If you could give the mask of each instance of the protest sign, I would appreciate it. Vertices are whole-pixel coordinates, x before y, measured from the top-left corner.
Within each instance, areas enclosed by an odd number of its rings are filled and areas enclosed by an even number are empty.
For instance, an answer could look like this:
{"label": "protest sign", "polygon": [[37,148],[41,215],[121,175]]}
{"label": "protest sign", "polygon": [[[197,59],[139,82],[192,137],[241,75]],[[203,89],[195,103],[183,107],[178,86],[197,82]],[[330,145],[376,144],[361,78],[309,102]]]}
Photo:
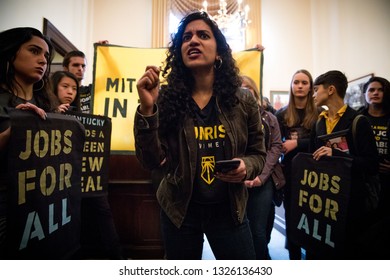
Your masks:
{"label": "protest sign", "polygon": [[[135,149],[133,130],[133,124],[136,109],[139,103],[139,99],[136,87],[137,80],[142,76],[147,66],[150,65],[163,66],[167,49],[163,48],[149,49],[151,48],[137,48],[109,45],[102,45],[96,44],[95,49],[92,106],[94,115],[103,115],[111,118],[112,122],[112,130],[111,153],[134,153]],[[262,63],[262,52],[254,49],[232,53],[240,70],[240,74],[251,76],[261,91]]]}
{"label": "protest sign", "polygon": [[82,164],[81,191],[83,197],[87,197],[107,195],[107,191],[109,179],[109,165],[110,153],[111,131],[111,121],[109,117],[101,116],[68,111],[66,114],[74,117],[84,125],[85,129],[85,142],[83,151]]}
{"label": "protest sign", "polygon": [[318,161],[314,160],[312,154],[298,153],[294,158],[292,162],[291,205],[291,224],[289,233],[292,241],[309,251],[313,252],[317,255],[329,255],[343,249],[345,234],[347,211],[349,200],[351,184],[351,160],[347,158],[337,157],[323,157]]}
{"label": "protest sign", "polygon": [[43,120],[32,111],[11,110],[10,114],[12,131],[9,142],[8,157],[9,195],[7,213],[7,244],[11,258],[22,259],[66,259],[78,248],[80,235],[80,206],[82,157],[85,135],[84,127],[74,117],[48,113],[47,119]]}

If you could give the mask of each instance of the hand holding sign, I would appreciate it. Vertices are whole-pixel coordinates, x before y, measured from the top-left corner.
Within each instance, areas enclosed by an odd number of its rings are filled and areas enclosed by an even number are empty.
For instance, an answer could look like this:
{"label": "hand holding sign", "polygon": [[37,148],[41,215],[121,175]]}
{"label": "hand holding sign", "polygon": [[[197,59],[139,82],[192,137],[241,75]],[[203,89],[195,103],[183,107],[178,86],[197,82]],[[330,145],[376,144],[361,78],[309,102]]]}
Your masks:
{"label": "hand holding sign", "polygon": [[17,109],[25,110],[29,110],[33,111],[44,120],[46,120],[47,114],[46,116],[46,112],[42,109],[31,103],[28,102],[24,104],[20,104],[15,107]]}

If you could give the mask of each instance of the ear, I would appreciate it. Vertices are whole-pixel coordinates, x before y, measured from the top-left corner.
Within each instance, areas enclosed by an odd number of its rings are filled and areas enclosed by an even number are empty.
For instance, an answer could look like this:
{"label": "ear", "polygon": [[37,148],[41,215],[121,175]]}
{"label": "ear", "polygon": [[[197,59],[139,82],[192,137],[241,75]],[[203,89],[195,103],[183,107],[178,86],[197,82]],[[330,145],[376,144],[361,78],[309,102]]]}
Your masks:
{"label": "ear", "polygon": [[336,93],[336,89],[334,85],[330,85],[328,88],[328,92],[329,96],[330,96]]}

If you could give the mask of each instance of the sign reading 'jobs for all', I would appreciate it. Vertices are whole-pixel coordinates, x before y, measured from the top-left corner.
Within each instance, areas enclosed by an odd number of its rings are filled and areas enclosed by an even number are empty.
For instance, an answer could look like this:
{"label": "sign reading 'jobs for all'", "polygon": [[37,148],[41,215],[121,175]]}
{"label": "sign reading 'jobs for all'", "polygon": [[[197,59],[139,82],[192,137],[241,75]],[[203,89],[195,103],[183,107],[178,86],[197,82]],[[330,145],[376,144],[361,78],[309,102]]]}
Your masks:
{"label": "sign reading 'jobs for all'", "polygon": [[79,246],[80,230],[80,204],[82,159],[85,136],[85,131],[83,125],[73,117],[49,113],[46,120],[42,120],[33,112],[17,110],[11,110],[10,115],[12,128],[8,153],[8,175],[10,179],[9,192],[7,226],[9,254],[11,258],[36,259],[60,259],[69,257]]}
{"label": "sign reading 'jobs for all'", "polygon": [[338,157],[323,157],[318,161],[314,160],[312,154],[299,153],[293,158],[292,166],[291,211],[290,219],[291,223],[290,232],[291,240],[307,250],[314,252],[318,255],[328,255],[342,249],[344,243],[345,237],[346,218],[350,192],[350,184],[351,180],[350,176],[351,160],[346,158]]}

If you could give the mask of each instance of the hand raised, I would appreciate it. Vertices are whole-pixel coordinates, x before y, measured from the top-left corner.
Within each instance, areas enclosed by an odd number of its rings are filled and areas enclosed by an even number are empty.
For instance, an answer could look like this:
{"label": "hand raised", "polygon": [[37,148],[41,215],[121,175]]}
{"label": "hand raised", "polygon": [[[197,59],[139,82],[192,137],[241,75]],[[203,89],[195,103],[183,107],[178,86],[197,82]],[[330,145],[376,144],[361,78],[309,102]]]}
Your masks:
{"label": "hand raised", "polygon": [[137,86],[138,93],[140,100],[140,113],[144,115],[149,115],[153,114],[153,107],[157,100],[159,89],[159,75],[160,69],[155,66],[147,66],[145,72],[139,80],[138,79]]}

